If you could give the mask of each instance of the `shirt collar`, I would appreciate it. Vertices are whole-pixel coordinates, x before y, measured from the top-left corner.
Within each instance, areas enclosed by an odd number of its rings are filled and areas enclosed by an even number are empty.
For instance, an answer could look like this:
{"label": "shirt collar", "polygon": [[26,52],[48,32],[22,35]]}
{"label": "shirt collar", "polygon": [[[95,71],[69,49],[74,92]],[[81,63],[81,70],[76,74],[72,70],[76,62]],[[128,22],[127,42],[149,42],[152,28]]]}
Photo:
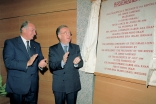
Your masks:
{"label": "shirt collar", "polygon": [[29,47],[30,45],[30,40],[28,40],[24,39],[21,35],[21,38],[25,45],[27,45],[26,41],[29,41]]}
{"label": "shirt collar", "polygon": [[69,47],[69,43],[65,45],[64,44],[60,42],[62,47],[67,46]]}

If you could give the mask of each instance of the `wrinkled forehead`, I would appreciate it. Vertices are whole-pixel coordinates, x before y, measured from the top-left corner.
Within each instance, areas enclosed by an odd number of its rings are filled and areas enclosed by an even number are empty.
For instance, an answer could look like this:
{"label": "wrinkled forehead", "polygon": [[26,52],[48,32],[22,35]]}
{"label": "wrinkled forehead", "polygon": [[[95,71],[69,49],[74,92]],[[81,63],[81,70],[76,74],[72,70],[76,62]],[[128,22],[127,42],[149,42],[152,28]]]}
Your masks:
{"label": "wrinkled forehead", "polygon": [[69,28],[65,27],[64,27],[60,29],[60,32],[70,32]]}
{"label": "wrinkled forehead", "polygon": [[33,25],[35,24],[29,23],[28,22],[28,27],[29,29],[33,29],[36,30],[35,26]]}

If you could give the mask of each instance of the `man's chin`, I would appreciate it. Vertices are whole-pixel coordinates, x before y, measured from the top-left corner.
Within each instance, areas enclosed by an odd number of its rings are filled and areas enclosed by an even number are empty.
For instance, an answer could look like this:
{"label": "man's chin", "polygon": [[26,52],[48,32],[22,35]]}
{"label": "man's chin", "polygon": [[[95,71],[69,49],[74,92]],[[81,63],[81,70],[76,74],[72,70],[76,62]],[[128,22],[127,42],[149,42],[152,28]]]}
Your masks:
{"label": "man's chin", "polygon": [[72,40],[70,39],[66,40],[69,42]]}

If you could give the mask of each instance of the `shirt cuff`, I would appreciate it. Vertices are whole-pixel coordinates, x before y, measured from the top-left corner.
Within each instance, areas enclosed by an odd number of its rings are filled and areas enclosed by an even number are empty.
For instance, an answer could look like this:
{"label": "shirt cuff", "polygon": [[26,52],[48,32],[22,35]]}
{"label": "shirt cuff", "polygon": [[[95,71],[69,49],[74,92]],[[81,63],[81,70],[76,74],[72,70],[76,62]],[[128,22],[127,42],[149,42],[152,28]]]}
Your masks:
{"label": "shirt cuff", "polygon": [[62,59],[61,64],[61,66],[63,69],[65,64]]}
{"label": "shirt cuff", "polygon": [[40,67],[38,68],[42,71],[44,69]]}
{"label": "shirt cuff", "polygon": [[78,64],[74,64],[74,67],[78,67]]}

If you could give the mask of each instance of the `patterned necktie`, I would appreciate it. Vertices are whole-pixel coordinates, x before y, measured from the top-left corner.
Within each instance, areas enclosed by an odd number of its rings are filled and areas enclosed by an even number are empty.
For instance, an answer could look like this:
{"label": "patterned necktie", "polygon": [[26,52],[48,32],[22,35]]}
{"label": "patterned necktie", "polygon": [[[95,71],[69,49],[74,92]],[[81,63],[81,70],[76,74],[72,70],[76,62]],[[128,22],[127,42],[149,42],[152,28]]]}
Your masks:
{"label": "patterned necktie", "polygon": [[29,57],[31,57],[29,44],[29,41],[25,41],[27,42],[27,51],[29,55]]}
{"label": "patterned necktie", "polygon": [[67,51],[68,46],[64,46],[64,51],[65,53],[69,51]]}

